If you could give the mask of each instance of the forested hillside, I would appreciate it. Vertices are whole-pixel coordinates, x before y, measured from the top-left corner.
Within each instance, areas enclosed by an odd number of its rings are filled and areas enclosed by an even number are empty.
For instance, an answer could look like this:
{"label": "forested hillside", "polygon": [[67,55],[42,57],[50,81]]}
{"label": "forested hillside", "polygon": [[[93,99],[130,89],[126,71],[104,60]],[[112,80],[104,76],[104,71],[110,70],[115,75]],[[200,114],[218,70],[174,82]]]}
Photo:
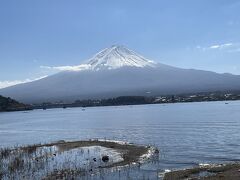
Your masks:
{"label": "forested hillside", "polygon": [[31,107],[28,105],[26,105],[22,103],[17,102],[17,101],[10,98],[4,97],[0,95],[0,112],[7,111],[16,111],[27,110],[31,110]]}

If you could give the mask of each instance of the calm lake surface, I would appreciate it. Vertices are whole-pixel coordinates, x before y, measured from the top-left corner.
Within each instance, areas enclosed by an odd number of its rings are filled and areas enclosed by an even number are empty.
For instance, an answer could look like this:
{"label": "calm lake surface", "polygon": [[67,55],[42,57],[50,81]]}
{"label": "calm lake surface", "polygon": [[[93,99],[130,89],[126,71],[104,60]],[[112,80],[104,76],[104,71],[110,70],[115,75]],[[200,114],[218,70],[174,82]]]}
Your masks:
{"label": "calm lake surface", "polygon": [[127,141],[139,144],[149,144],[157,146],[160,150],[159,164],[152,167],[146,167],[159,170],[191,167],[203,163],[227,162],[240,160],[240,101],[232,101],[227,104],[223,102],[182,103],[159,105],[122,106],[114,107],[98,107],[86,108],[84,112],[81,108],[56,109],[42,110],[37,110],[26,112],[20,112],[0,113],[0,147],[9,146],[50,142],[58,140],[78,140],[94,138],[102,138]]}

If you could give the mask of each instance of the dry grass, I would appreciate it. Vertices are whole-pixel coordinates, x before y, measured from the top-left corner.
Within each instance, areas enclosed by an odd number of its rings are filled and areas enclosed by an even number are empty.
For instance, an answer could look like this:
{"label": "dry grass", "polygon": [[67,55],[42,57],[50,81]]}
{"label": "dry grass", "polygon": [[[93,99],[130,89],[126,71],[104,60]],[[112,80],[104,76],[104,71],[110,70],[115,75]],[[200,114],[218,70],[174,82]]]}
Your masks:
{"label": "dry grass", "polygon": [[6,158],[10,155],[11,151],[11,149],[9,148],[3,148],[1,149],[0,150],[0,157],[1,159]]}

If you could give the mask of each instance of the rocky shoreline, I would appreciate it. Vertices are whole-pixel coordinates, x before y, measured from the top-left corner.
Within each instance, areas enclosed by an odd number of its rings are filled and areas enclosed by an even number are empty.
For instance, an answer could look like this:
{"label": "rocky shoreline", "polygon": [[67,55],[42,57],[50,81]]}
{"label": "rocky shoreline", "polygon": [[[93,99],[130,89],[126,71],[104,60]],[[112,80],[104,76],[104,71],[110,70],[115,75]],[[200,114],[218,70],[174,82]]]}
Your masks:
{"label": "rocky shoreline", "polygon": [[200,165],[199,167],[188,169],[173,171],[165,173],[163,180],[185,180],[183,179],[193,180],[197,179],[204,180],[220,180],[218,179],[225,180],[239,180],[240,178],[240,164],[239,162],[237,163],[222,164],[204,165]]}

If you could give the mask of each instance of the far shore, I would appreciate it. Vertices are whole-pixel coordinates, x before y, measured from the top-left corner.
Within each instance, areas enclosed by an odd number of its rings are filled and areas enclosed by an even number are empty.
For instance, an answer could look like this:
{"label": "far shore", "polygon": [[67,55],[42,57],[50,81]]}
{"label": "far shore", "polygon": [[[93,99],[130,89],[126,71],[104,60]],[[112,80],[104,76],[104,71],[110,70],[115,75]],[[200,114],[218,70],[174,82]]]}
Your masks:
{"label": "far shore", "polygon": [[31,108],[22,109],[18,109],[14,110],[14,109],[6,111],[0,111],[0,113],[9,112],[14,112],[18,111],[27,112],[29,111],[43,109],[43,110],[52,109],[59,109],[76,108],[82,108],[83,111],[85,111],[85,108],[94,107],[111,107],[128,106],[133,106],[150,105],[162,105],[177,104],[194,103],[199,103],[216,102],[222,102],[227,105],[233,101],[240,101],[238,100],[218,100],[214,101],[200,101],[182,102],[177,102],[157,103],[150,103],[136,104],[132,104],[114,105],[110,105],[86,106],[77,106],[73,104],[56,104],[50,105],[46,107],[45,105],[44,107],[41,105],[35,105],[31,106]]}
{"label": "far shore", "polygon": [[186,94],[175,95],[153,96],[147,95],[149,96],[121,96],[113,98],[103,99],[93,99],[77,100],[73,102],[65,102],[61,101],[53,102],[48,102],[38,103],[27,105],[21,104],[21,106],[4,108],[1,109],[1,103],[0,106],[0,112],[20,111],[24,111],[36,109],[43,109],[43,110],[55,108],[61,108],[66,109],[64,108],[81,107],[83,108],[88,107],[96,107],[115,106],[136,105],[159,104],[185,103],[196,102],[209,102],[222,101],[228,104],[228,101],[235,101],[240,100],[240,92],[234,92],[231,93],[227,92],[210,92],[208,93]]}
{"label": "far shore", "polygon": [[222,102],[227,105],[228,104],[232,101],[240,101],[238,100],[218,100],[214,101],[199,101],[183,102],[177,102],[171,103],[173,102],[163,103],[152,103],[136,104],[131,104],[115,105],[109,105],[93,106],[77,106],[72,104],[56,105],[45,107],[40,106],[42,105],[33,106],[33,109],[30,110],[44,109],[42,110],[53,109],[58,109],[75,108],[82,108],[83,112],[85,109],[85,108],[94,107],[111,107],[128,106],[133,106],[150,105],[162,105],[177,104],[194,103],[199,103],[216,102]]}

